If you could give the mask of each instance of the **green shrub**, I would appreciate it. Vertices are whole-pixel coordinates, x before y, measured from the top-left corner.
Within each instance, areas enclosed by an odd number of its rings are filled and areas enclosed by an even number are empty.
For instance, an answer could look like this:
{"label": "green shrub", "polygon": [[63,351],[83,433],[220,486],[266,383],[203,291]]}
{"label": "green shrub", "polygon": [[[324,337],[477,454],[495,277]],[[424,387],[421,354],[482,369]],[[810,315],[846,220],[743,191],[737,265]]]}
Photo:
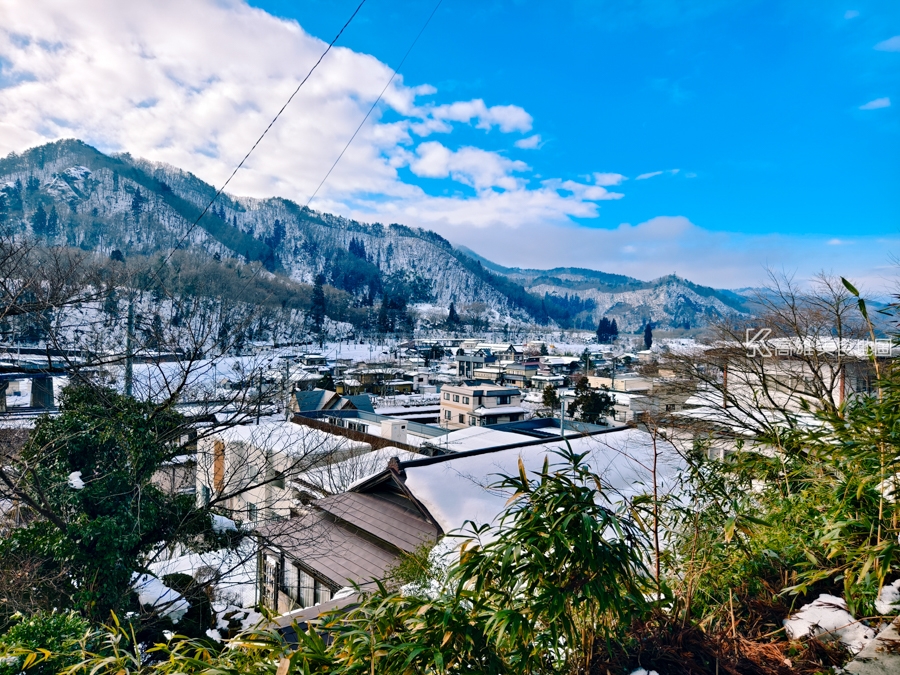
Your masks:
{"label": "green shrub", "polygon": [[[16,675],[22,671],[27,659],[29,667],[27,671],[30,675],[56,675],[61,669],[73,664],[78,660],[72,648],[73,644],[87,634],[90,629],[88,622],[75,612],[64,613],[41,613],[28,618],[23,618],[7,630],[0,638],[0,653],[4,657],[0,661],[0,675]],[[53,655],[44,660],[40,659],[38,650],[46,650]]]}

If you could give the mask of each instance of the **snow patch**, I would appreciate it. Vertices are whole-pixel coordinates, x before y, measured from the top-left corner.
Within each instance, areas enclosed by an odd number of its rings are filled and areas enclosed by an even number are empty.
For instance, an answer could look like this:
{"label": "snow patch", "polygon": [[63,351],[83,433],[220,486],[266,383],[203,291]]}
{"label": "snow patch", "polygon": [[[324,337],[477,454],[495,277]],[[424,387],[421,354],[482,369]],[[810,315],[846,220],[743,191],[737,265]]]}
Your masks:
{"label": "snow patch", "polygon": [[84,488],[85,484],[82,478],[82,471],[76,471],[69,474],[67,481],[69,486],[74,489],[79,490]]}
{"label": "snow patch", "polygon": [[342,587],[332,596],[332,600],[339,600],[350,596],[357,592],[353,587]]}
{"label": "snow patch", "polygon": [[900,611],[900,578],[892,583],[883,587],[878,599],[875,602],[876,611],[883,615],[893,614]]}
{"label": "snow patch", "polygon": [[76,179],[82,179],[86,178],[91,175],[92,175],[92,171],[88,168],[80,165],[78,166],[71,167],[62,172],[64,174]]}
{"label": "snow patch", "polygon": [[651,671],[641,668],[638,669],[633,671],[630,675],[659,675],[657,671],[653,670]]}
{"label": "snow patch", "polygon": [[211,514],[212,524],[212,528],[215,532],[236,531],[237,527],[234,521],[226,517],[215,514]]}
{"label": "snow patch", "polygon": [[173,623],[178,623],[190,607],[189,602],[178,592],[168,587],[157,578],[146,574],[139,575],[135,573],[132,578],[132,588],[138,595],[138,599],[141,605],[159,608],[161,615],[169,617]]}
{"label": "snow patch", "polygon": [[847,610],[846,602],[842,598],[822,593],[815,601],[804,606],[791,617],[782,621],[789,639],[808,637],[818,637],[824,640],[838,640],[847,647],[851,653],[858,654],[875,636],[875,631],[855,620]]}

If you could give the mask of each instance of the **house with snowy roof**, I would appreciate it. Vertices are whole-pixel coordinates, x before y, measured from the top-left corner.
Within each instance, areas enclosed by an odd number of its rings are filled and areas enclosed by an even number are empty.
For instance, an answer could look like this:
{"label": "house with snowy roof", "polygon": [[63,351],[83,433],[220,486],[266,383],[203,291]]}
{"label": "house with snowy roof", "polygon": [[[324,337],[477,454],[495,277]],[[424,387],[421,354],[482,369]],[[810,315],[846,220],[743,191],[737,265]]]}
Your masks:
{"label": "house with snowy roof", "polygon": [[649,467],[656,466],[657,491],[662,495],[675,490],[682,457],[641,430],[584,425],[563,430],[567,443],[563,442],[552,420],[537,420],[490,429],[476,428],[458,430],[461,452],[408,459],[391,458],[386,467],[353,484],[347,492],[312,502],[300,518],[270,523],[260,529],[260,602],[284,615],[277,622],[284,626],[313,619],[322,611],[353,603],[355,596],[346,589],[354,584],[364,586],[387,579],[402,555],[433,544],[448,534],[465,533],[466,523],[495,524],[511,496],[495,487],[500,476],[517,474],[520,460],[528,473],[540,472],[546,458],[551,466],[562,459],[554,454],[569,446],[575,453],[585,453],[586,461],[602,481],[610,502],[626,500],[652,489],[653,479]]}

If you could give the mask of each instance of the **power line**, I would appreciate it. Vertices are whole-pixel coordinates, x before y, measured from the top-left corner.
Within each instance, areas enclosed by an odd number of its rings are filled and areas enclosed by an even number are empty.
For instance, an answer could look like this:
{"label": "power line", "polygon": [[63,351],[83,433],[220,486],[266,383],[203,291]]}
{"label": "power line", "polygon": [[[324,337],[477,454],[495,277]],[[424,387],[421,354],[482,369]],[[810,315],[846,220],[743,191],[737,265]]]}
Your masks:
{"label": "power line", "polygon": [[307,208],[329,177],[377,105],[381,100],[385,93],[396,77],[399,70],[403,65],[414,47],[425,30],[442,2],[442,0],[438,0],[434,8],[401,60],[394,69],[390,78],[382,90],[377,98],[367,112],[363,119],[315,190],[306,202]]}
{"label": "power line", "polygon": [[[300,90],[320,64],[356,16],[367,0],[362,0],[352,14],[326,48],[312,67],[255,142],[232,172],[228,178],[216,192],[209,202],[176,245],[163,260],[158,271],[169,261],[174,253],[184,242],[196,227],[244,164],[273,126]],[[158,278],[157,274],[153,274]]]}
{"label": "power line", "polygon": [[[306,203],[307,209],[312,200],[324,184],[371,114],[384,95],[384,94],[396,77],[400,69],[430,22],[443,0],[438,0],[435,6],[420,30],[412,42],[401,60],[393,70],[390,78],[344,147],[339,155]],[[260,265],[247,280],[236,297],[240,298],[262,269]]]}

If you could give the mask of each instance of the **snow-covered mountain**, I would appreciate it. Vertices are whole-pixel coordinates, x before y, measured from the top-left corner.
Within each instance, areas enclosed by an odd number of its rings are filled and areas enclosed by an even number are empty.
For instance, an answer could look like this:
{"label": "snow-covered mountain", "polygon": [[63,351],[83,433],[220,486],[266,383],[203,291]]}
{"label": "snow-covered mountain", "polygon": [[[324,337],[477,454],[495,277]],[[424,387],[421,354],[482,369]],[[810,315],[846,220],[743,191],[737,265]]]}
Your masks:
{"label": "snow-covered mountain", "polygon": [[617,317],[621,328],[638,330],[647,320],[666,326],[698,325],[741,309],[740,299],[672,277],[649,282],[584,270],[512,270],[499,267],[467,251],[455,248],[436,233],[395,224],[363,223],[308,209],[282,198],[255,199],[223,195],[195,227],[194,223],[216,190],[192,174],[170,166],[122,155],[106,155],[79,141],[67,140],[41,146],[0,159],[0,220],[51,242],[109,253],[117,249],[127,255],[153,255],[179,246],[200,256],[262,263],[268,273],[309,285],[321,273],[327,283],[350,294],[359,303],[377,306],[388,292],[405,292],[411,301],[425,302],[437,308],[487,307],[496,319],[590,326],[605,314]]}

